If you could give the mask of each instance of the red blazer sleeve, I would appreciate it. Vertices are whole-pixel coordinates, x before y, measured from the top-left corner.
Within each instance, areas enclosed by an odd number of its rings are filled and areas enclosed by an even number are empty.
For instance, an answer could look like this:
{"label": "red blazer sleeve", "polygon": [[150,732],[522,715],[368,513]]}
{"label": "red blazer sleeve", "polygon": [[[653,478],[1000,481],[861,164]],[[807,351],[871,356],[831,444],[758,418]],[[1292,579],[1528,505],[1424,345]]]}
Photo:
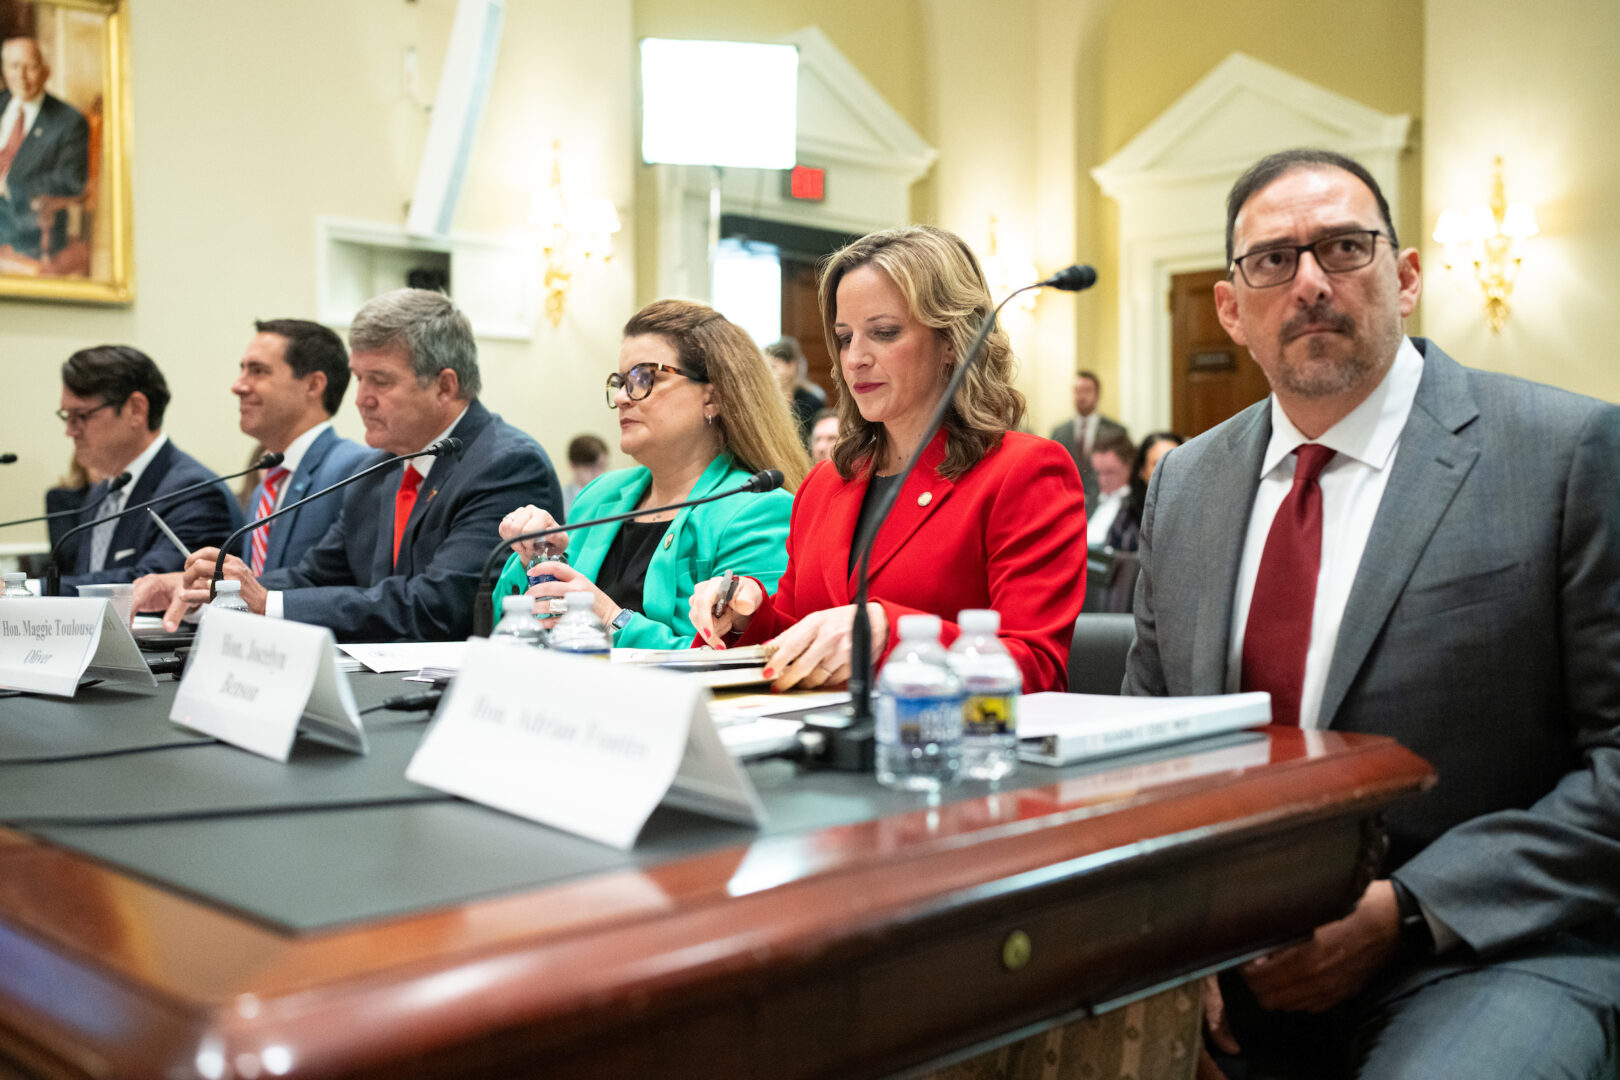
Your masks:
{"label": "red blazer sleeve", "polygon": [[[1085,521],[1083,488],[1071,457],[1056,442],[1012,432],[989,455],[953,482],[936,472],[944,456],[945,436],[938,436],[904,487],[875,544],[870,596],[882,605],[892,631],[903,614],[932,613],[943,618],[947,643],[957,637],[956,615],[962,609],[990,607],[1001,613],[1001,639],[1022,669],[1025,692],[1065,689],[1068,648],[1085,589]],[[844,482],[828,464],[815,469],[796,498],[788,542],[789,562],[775,595],[767,599],[740,640],[744,645],[771,639],[809,612],[852,603],[855,582],[848,570],[850,544],[867,483],[863,476]],[[887,657],[890,643],[883,643],[879,664]]]}

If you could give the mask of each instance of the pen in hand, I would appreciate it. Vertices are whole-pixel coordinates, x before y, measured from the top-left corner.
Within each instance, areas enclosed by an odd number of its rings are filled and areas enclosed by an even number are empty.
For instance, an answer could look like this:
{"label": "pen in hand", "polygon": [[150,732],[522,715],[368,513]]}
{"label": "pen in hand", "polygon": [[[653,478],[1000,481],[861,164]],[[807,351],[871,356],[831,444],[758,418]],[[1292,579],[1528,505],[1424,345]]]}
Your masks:
{"label": "pen in hand", "polygon": [[156,512],[149,507],[148,511],[159,528],[181,553],[184,558],[189,560],[192,553]]}
{"label": "pen in hand", "polygon": [[727,570],[724,574],[712,612],[713,616],[718,618],[726,611],[735,595],[741,580],[731,570]]}

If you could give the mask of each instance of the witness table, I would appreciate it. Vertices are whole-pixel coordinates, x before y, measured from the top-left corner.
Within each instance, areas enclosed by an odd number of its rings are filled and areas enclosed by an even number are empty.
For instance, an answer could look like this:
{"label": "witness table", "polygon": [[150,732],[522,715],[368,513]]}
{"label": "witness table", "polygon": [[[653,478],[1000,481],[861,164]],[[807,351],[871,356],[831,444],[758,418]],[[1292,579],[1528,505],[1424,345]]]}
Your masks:
{"label": "witness table", "polygon": [[[1417,756],[1382,738],[1273,728],[1065,770],[1025,765],[1009,791],[964,784],[937,804],[880,789],[868,776],[807,772],[777,761],[749,766],[772,820],[761,833],[659,809],[633,853],[620,853],[414,786],[401,775],[422,726],[372,717],[373,754],[363,760],[301,743],[286,767],[184,734],[164,721],[175,683],[144,697],[93,687],[71,702],[24,697],[0,701],[0,1077],[558,1077],[857,1077],[889,1075],[950,1060],[1059,1020],[1108,1009],[1299,936],[1349,910],[1378,865],[1381,809],[1433,784],[1433,772]],[[401,691],[394,677],[353,676],[362,706]]]}

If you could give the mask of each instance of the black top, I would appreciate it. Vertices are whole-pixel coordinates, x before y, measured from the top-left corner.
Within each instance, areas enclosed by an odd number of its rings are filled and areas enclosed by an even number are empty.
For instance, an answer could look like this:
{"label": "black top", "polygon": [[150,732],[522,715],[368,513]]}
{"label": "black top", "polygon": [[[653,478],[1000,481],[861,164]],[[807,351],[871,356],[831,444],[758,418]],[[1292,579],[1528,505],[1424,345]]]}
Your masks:
{"label": "black top", "polygon": [[896,487],[901,474],[896,474],[889,476],[872,476],[862,502],[855,529],[854,538],[850,552],[848,568],[850,573],[855,571],[857,555],[869,538],[867,534],[874,526],[873,518],[878,504],[887,492]]}
{"label": "black top", "polygon": [[642,613],[644,585],[649,564],[671,521],[644,523],[633,521],[624,521],[606,553],[598,573],[596,585],[622,608]]}

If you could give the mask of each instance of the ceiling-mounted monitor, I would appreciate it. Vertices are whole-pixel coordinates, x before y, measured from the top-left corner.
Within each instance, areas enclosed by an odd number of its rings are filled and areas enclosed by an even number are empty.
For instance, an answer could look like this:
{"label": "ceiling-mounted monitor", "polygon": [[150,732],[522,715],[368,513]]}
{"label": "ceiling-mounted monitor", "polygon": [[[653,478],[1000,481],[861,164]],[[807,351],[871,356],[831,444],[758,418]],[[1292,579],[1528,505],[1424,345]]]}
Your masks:
{"label": "ceiling-mounted monitor", "polygon": [[642,158],[648,164],[705,165],[742,168],[789,169],[795,164],[798,51],[795,46],[748,43],[647,38],[641,42],[642,101]]}

